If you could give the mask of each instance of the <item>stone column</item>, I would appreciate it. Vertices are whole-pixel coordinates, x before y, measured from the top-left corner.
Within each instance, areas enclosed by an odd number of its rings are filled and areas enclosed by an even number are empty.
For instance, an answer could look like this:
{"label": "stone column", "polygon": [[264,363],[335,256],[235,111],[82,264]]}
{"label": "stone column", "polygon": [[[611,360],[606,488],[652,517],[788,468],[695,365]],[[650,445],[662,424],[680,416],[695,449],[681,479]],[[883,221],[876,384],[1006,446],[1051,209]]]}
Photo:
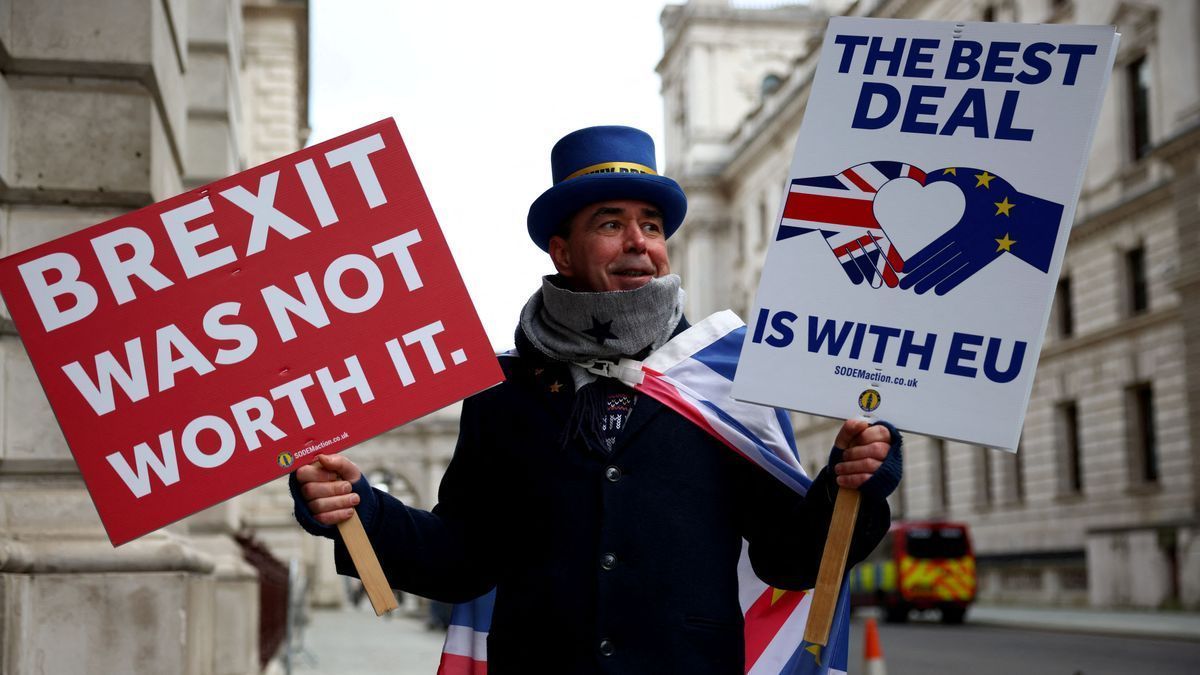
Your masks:
{"label": "stone column", "polygon": [[[179,524],[115,549],[109,542],[6,310],[0,328],[0,555],[0,670],[6,673],[213,673],[214,558],[196,550]],[[0,252],[5,255],[105,220],[178,192],[186,145],[185,46],[187,19],[183,0],[115,0],[103,3],[81,3],[64,0],[0,0]]]}
{"label": "stone column", "polygon": [[[187,68],[185,80],[187,153],[184,158],[182,181],[186,188],[193,188],[245,169],[240,100],[242,41],[241,15],[237,0],[193,0],[187,3]],[[245,560],[242,548],[233,537],[242,529],[243,516],[242,497],[225,502],[185,519],[191,545],[207,554],[213,561],[213,668],[217,675],[258,672],[259,664],[259,638],[260,596],[257,570]]]}
{"label": "stone column", "polygon": [[249,134],[248,153],[249,166],[255,166],[303,147],[309,135],[308,118],[308,3],[294,0],[243,0],[246,66],[244,75],[249,96],[244,96],[246,127]]}
{"label": "stone column", "polygon": [[[258,129],[288,126],[287,143],[261,144],[265,159],[298,149],[307,133],[307,2],[251,1],[257,26],[286,34],[291,51],[271,51],[274,67],[288,58],[293,76],[284,100],[245,86],[243,73],[258,64],[244,49],[242,2],[235,0],[107,0],[101,4],[65,0],[0,0],[0,255],[7,255],[112,218],[247,167],[251,138],[278,139]],[[0,312],[0,673],[140,673],[229,674],[258,672],[258,579],[232,535],[246,528],[245,498],[228,502],[115,549],[109,542],[6,309]],[[249,129],[243,120],[245,106],[255,109],[257,127]]]}

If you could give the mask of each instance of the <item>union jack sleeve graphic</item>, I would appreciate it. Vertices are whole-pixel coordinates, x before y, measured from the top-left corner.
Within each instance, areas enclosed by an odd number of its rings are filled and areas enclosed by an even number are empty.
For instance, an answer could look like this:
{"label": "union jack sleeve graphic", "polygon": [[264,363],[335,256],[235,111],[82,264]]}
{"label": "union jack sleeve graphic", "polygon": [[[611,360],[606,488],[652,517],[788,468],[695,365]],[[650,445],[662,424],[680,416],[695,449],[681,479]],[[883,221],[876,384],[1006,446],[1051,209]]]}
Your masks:
{"label": "union jack sleeve graphic", "polygon": [[896,178],[910,178],[924,185],[925,173],[911,165],[893,161],[876,161],[856,165],[835,175],[800,178],[791,181],[776,238],[777,242],[814,231],[819,231],[851,282],[857,285],[865,281],[875,289],[881,286],[896,287],[904,267],[904,260],[874,215],[874,198],[882,186]]}

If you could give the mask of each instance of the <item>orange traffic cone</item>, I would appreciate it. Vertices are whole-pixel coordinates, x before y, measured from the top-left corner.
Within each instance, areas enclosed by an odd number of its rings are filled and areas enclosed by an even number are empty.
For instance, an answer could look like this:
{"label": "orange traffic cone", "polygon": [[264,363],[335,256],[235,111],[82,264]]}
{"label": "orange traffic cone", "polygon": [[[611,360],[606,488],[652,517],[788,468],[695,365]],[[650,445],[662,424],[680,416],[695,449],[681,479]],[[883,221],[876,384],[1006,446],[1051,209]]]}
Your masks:
{"label": "orange traffic cone", "polygon": [[876,620],[872,617],[866,619],[865,625],[864,648],[864,675],[887,675],[881,647]]}

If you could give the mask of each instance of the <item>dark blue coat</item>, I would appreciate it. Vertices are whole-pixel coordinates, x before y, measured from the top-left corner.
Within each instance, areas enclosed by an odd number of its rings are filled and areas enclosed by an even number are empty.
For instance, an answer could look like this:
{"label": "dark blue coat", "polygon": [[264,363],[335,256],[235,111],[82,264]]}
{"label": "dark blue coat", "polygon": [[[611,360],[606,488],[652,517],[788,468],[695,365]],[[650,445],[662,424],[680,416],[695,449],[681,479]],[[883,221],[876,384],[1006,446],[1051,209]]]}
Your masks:
{"label": "dark blue coat", "polygon": [[[495,587],[498,591],[488,644],[489,672],[493,673],[743,674],[744,647],[736,568],[743,536],[758,576],[776,587],[799,590],[813,586],[837,487],[825,469],[803,499],[676,413],[641,394],[610,456],[589,448],[579,439],[563,448],[560,438],[575,397],[566,366],[539,358],[501,358],[507,381],[464,401],[458,446],[441,484],[438,505],[430,512],[412,508],[381,492],[367,493],[358,510],[393,587],[445,602],[467,601]],[[850,560],[861,561],[885,534],[891,518],[885,501],[863,498]],[[318,526],[298,499],[296,516],[310,531],[336,538],[336,529]],[[354,568],[340,540],[336,547],[338,571],[353,576]]]}

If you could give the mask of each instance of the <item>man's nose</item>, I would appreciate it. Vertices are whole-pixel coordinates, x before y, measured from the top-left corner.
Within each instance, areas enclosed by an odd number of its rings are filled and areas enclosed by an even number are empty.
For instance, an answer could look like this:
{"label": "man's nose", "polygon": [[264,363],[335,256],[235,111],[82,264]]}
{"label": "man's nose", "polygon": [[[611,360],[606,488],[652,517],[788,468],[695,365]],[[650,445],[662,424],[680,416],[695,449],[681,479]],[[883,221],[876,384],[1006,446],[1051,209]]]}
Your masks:
{"label": "man's nose", "polygon": [[625,245],[626,251],[640,253],[645,251],[646,245],[646,239],[644,234],[641,229],[640,224],[636,222],[627,223],[625,227]]}

